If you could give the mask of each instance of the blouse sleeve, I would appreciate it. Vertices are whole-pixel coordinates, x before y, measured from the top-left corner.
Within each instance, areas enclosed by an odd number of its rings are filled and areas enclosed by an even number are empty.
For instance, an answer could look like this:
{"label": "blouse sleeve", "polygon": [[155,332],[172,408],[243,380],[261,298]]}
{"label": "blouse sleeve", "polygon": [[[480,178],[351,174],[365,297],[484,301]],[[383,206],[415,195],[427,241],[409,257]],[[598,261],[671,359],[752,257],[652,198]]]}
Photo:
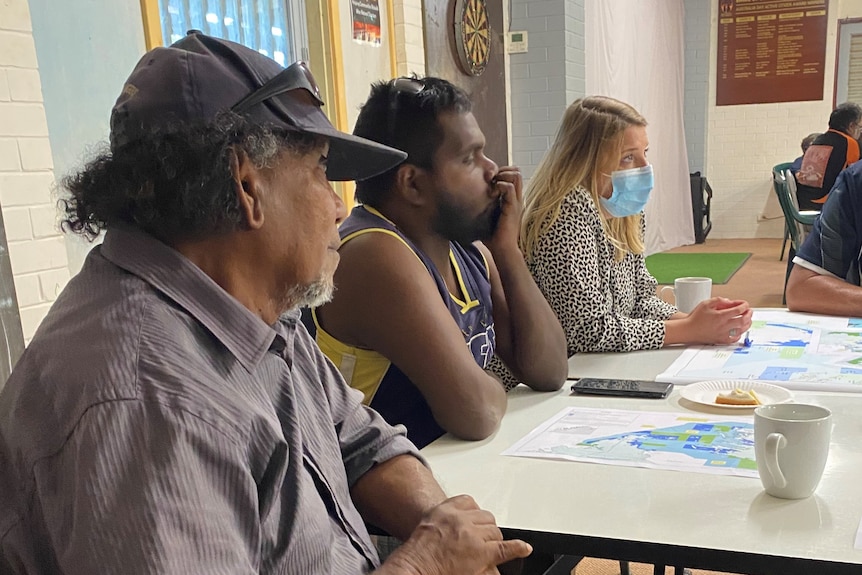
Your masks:
{"label": "blouse sleeve", "polygon": [[650,274],[646,267],[643,255],[637,255],[638,276],[636,283],[636,287],[637,291],[635,305],[633,311],[632,316],[637,318],[666,320],[679,311],[676,307],[664,301],[656,294],[657,282],[654,277]]}
{"label": "blouse sleeve", "polygon": [[[634,285],[635,289],[635,299],[632,311],[632,317],[643,319],[653,319],[666,320],[679,311],[676,307],[667,303],[656,295],[657,282],[647,269],[645,262],[645,256],[641,254],[628,254],[627,257],[632,259],[632,264],[635,271]],[[642,217],[641,233],[646,232]]]}
{"label": "blouse sleeve", "polygon": [[[618,352],[660,348],[665,336],[664,318],[658,311],[660,302],[646,303],[645,297],[649,282],[645,277],[635,282],[639,297],[644,303],[636,308],[637,314],[619,312],[619,302],[623,294],[615,293],[606,272],[614,263],[612,249],[607,248],[604,233],[592,203],[586,199],[580,202],[568,200],[563,203],[559,217],[542,238],[530,267],[537,283],[557,315],[566,334],[569,355],[580,352]],[[644,266],[643,276],[649,276]]]}

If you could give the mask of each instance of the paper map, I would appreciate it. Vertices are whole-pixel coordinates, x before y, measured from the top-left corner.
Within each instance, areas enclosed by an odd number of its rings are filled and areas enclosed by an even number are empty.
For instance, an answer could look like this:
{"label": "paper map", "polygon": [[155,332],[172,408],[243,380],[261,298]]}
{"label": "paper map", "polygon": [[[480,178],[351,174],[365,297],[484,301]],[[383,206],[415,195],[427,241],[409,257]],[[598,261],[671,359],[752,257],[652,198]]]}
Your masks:
{"label": "paper map", "polygon": [[503,455],[567,460],[594,463],[752,477],[757,477],[753,441],[752,416],[718,417],[679,413],[634,411],[572,407],[563,410],[534,430],[503,453]]}
{"label": "paper map", "polygon": [[728,379],[755,380],[773,382],[788,389],[826,391],[847,391],[862,392],[862,320],[802,314],[783,311],[755,311],[750,333],[751,347],[738,346],[696,346],[688,349],[663,373],[656,377],[656,381],[683,384],[707,380]]}

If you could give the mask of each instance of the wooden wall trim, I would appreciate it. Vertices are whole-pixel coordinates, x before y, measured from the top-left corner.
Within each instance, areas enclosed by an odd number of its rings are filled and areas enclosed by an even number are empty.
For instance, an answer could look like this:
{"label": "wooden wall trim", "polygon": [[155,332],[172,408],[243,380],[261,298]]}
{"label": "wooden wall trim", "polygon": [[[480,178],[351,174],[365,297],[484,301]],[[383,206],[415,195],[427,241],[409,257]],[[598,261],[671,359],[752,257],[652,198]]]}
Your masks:
{"label": "wooden wall trim", "polygon": [[146,48],[148,51],[156,47],[164,45],[161,29],[158,0],[140,0],[142,19]]}

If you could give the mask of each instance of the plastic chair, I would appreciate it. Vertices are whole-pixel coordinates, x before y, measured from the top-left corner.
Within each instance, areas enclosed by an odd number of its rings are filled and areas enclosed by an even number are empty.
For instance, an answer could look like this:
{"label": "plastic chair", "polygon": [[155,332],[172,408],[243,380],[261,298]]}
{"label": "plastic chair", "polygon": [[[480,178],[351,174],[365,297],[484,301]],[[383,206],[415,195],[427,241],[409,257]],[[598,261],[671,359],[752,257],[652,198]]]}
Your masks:
{"label": "plastic chair", "polygon": [[[784,235],[779,258],[779,261],[783,261],[784,256],[789,238],[790,238],[790,229],[786,223],[785,228]],[[778,164],[773,167],[773,172],[778,171],[784,173],[792,167],[792,162],[786,162]],[[795,176],[794,178],[794,185],[795,183]]]}
{"label": "plastic chair", "polygon": [[798,216],[794,214],[794,218],[801,226],[800,245],[804,241],[811,226],[816,218],[821,212],[817,210],[799,210],[797,193],[796,180],[790,169],[784,170],[786,185],[788,189],[790,199],[793,209]]}
{"label": "plastic chair", "polygon": [[[792,185],[788,181],[788,176],[792,180],[793,176],[786,164],[778,164],[773,169],[773,187],[785,218],[786,230],[789,235],[791,244],[791,254],[796,254],[804,239],[805,231],[802,226],[811,226],[820,212],[812,211],[800,212],[795,194],[791,192],[791,186],[795,187],[795,180]],[[791,267],[792,257],[788,255],[788,266],[785,278],[784,292]],[[786,297],[783,293],[782,303],[786,304]]]}

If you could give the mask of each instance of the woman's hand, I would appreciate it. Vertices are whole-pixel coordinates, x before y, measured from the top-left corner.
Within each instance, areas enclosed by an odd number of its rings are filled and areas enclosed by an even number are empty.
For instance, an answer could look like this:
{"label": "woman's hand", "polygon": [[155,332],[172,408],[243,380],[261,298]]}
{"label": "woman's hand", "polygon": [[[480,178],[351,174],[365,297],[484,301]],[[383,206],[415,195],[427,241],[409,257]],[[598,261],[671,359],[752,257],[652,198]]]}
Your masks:
{"label": "woman's hand", "polygon": [[686,316],[679,318],[674,316],[666,322],[666,330],[665,345],[680,344],[704,344],[725,345],[734,344],[744,337],[746,333],[750,328],[753,311],[745,300],[732,300],[721,297],[715,297],[703,301]]}

